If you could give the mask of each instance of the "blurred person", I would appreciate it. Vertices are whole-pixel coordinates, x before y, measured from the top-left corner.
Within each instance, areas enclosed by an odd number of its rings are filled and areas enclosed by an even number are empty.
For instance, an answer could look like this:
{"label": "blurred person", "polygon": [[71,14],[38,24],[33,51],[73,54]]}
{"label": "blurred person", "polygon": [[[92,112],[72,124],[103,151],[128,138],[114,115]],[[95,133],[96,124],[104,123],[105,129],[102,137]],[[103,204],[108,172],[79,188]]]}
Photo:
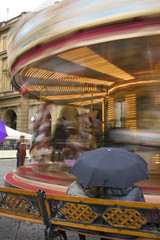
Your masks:
{"label": "blurred person", "polygon": [[35,155],[36,159],[40,161],[43,160],[48,157],[48,151],[46,151],[50,148],[51,132],[51,116],[49,111],[47,108],[47,107],[49,103],[47,101],[47,103],[43,105],[38,113],[36,114],[34,119],[33,120],[33,134],[31,146],[29,150],[30,155]]}
{"label": "blurred person", "polygon": [[26,149],[25,138],[24,136],[20,136],[20,140],[17,144],[16,148],[17,152],[17,167],[25,165],[24,164],[24,163],[26,155]]}
{"label": "blurred person", "polygon": [[79,135],[78,128],[73,126],[69,126],[67,129],[68,131],[68,138],[66,143],[66,147],[63,150],[65,158],[66,159],[76,159],[81,151],[81,145],[79,141]]}
{"label": "blurred person", "polygon": [[52,152],[52,156],[51,158],[52,162],[57,161],[64,161],[64,156],[63,149],[66,148],[66,142],[68,137],[66,125],[67,125],[67,122],[65,118],[63,116],[62,118],[58,118],[57,121],[54,132],[53,137],[51,139],[51,143],[53,147]]}
{"label": "blurred person", "polygon": [[95,123],[98,112],[96,109],[95,111],[81,114],[77,116],[77,117],[79,121],[79,138],[81,143],[83,143],[83,151],[86,151],[91,150],[96,148],[96,142],[94,128],[94,123]]}
{"label": "blurred person", "polygon": [[38,114],[39,113],[35,113],[32,117],[31,120],[33,124],[33,134],[30,140],[29,156],[29,160],[31,161],[36,159],[37,155],[37,147],[35,143],[36,133],[37,135],[36,126],[36,118]]}
{"label": "blurred person", "polygon": [[32,160],[36,160],[37,158],[37,147],[35,143],[34,145],[34,139],[35,141],[34,136],[32,136],[30,142],[29,153],[29,157],[30,163]]}
{"label": "blurred person", "polygon": [[62,149],[66,146],[67,134],[66,130],[67,130],[65,125],[64,124],[65,119],[63,118],[59,118],[57,121],[55,129],[54,134],[51,140],[54,144],[56,150],[60,151],[58,152],[62,151]]}

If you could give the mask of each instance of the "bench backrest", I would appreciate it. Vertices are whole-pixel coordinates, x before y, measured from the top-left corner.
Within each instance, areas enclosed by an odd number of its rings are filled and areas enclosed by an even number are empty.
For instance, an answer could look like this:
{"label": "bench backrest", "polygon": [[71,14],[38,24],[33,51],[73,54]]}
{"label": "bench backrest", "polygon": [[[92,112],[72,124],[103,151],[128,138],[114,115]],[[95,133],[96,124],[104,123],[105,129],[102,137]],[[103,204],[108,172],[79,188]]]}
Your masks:
{"label": "bench backrest", "polygon": [[41,223],[43,224],[42,214],[42,210],[40,204],[39,198],[37,197],[37,193],[32,191],[22,190],[17,189],[13,188],[8,188],[0,187],[0,216],[16,218],[20,220],[23,220],[33,222]]}
{"label": "bench backrest", "polygon": [[160,204],[156,204],[136,202],[132,202],[109,200],[97,199],[62,196],[60,196],[45,194],[45,204],[47,207],[47,212],[52,224],[63,226],[79,228],[87,230],[96,230],[102,232],[106,232],[122,234],[152,238],[160,239]]}
{"label": "bench backrest", "polygon": [[44,224],[45,224],[47,228],[52,226],[50,224],[83,229],[88,230],[92,230],[100,232],[106,232],[129,235],[160,239],[160,204],[154,204],[148,203],[108,200],[88,198],[84,198],[52,195],[46,194],[42,191],[37,192],[0,187],[0,216],[15,218],[21,220]]}

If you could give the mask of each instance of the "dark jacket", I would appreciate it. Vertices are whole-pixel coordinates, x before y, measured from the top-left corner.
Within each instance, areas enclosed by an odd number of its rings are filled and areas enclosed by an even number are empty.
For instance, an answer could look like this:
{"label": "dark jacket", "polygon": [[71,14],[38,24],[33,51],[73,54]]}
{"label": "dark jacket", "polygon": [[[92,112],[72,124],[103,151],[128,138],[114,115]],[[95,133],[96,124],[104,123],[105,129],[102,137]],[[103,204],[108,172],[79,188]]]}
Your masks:
{"label": "dark jacket", "polygon": [[129,187],[120,189],[121,188],[104,188],[103,198],[106,199],[118,200],[127,201],[134,201],[145,202],[145,200],[143,194],[141,190],[138,186],[132,186],[134,185],[130,186]]}
{"label": "dark jacket", "polygon": [[63,125],[58,125],[55,130],[54,135],[52,139],[52,143],[53,142],[55,143],[55,147],[58,149],[63,149],[61,148],[65,147],[67,137],[66,130],[65,126],[62,124]]}
{"label": "dark jacket", "polygon": [[[126,188],[110,188],[105,187],[103,193],[103,198],[106,199],[116,200],[129,201],[145,202],[145,200],[142,191],[138,186],[133,186],[133,185]],[[137,237],[126,235],[120,234],[108,233],[107,236],[109,237],[113,237],[127,239],[133,239],[137,238]]]}
{"label": "dark jacket", "polygon": [[17,142],[16,148],[17,152],[16,156],[17,155],[18,157],[19,154],[20,142],[21,141]]}

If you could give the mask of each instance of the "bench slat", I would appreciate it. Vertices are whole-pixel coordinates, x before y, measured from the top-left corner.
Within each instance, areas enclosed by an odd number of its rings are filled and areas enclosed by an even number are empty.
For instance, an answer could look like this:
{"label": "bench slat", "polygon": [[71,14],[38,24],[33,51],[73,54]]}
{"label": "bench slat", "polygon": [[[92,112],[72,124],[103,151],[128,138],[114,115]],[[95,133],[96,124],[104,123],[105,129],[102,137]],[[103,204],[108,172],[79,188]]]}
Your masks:
{"label": "bench slat", "polygon": [[30,218],[22,216],[19,216],[18,214],[18,216],[14,214],[15,215],[0,212],[0,217],[3,217],[11,219],[16,219],[14,220],[29,222],[39,224],[45,225],[44,224],[42,219]]}

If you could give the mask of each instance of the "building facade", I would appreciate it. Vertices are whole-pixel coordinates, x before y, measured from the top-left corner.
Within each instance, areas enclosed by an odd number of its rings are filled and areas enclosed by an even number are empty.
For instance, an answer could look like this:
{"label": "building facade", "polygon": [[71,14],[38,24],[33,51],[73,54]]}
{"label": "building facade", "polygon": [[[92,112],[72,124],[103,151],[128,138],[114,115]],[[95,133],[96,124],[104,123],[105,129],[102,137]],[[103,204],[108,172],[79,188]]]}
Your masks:
{"label": "building facade", "polygon": [[[30,96],[25,96],[22,104],[19,91],[14,88],[11,82],[7,65],[7,41],[8,33],[11,27],[12,27],[23,17],[25,13],[22,14],[8,21],[0,23],[0,120],[6,122],[7,126],[19,131],[28,133],[33,134],[33,124],[31,120],[32,116],[40,109],[40,100],[33,98]],[[48,107],[51,114],[52,129],[53,131],[57,118],[64,116],[69,121],[76,121],[76,115],[79,110],[77,108],[59,105],[59,106],[52,104]]]}

